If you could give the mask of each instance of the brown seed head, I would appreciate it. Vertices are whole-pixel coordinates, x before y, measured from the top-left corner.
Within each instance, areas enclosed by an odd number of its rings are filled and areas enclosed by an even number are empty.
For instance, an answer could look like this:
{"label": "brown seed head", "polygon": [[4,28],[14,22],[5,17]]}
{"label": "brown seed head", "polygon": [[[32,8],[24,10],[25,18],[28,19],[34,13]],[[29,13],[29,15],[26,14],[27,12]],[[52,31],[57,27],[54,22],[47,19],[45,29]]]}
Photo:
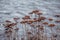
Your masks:
{"label": "brown seed head", "polygon": [[47,25],[49,23],[47,22],[43,22],[44,25]]}
{"label": "brown seed head", "polygon": [[53,21],[53,19],[51,18],[47,19],[50,21]]}
{"label": "brown seed head", "polygon": [[56,26],[54,25],[56,24],[50,24],[47,26],[52,27]]}

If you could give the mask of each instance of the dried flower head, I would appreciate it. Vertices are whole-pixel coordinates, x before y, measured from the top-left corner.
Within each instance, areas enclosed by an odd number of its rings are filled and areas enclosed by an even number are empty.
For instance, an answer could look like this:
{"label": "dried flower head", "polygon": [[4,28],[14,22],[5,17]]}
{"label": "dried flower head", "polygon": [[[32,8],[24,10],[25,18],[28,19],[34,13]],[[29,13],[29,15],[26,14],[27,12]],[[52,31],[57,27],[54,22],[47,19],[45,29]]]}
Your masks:
{"label": "dried flower head", "polygon": [[22,21],[19,23],[24,24],[28,21]]}
{"label": "dried flower head", "polygon": [[44,25],[48,25],[48,22],[43,22]]}
{"label": "dried flower head", "polygon": [[53,21],[53,19],[51,18],[47,19],[50,21]]}
{"label": "dried flower head", "polygon": [[37,19],[41,20],[39,21],[44,20],[47,18],[42,16]]}
{"label": "dried flower head", "polygon": [[54,24],[50,24],[47,26],[52,27],[57,26]]}
{"label": "dried flower head", "polygon": [[26,17],[21,18],[25,20],[26,19],[30,19],[30,16],[24,16]]}

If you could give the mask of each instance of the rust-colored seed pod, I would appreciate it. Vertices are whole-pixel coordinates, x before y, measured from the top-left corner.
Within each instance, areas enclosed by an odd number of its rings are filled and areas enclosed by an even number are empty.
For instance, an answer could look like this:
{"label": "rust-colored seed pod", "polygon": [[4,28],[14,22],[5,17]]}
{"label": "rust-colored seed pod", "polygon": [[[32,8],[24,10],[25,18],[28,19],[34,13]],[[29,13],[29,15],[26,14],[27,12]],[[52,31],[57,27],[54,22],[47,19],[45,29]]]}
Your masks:
{"label": "rust-colored seed pod", "polygon": [[53,19],[51,18],[47,19],[50,21],[53,21]]}
{"label": "rust-colored seed pod", "polygon": [[30,18],[30,16],[25,16],[25,18]]}
{"label": "rust-colored seed pod", "polygon": [[41,20],[45,20],[46,18],[42,16],[43,17],[38,18]]}
{"label": "rust-colored seed pod", "polygon": [[60,23],[60,20],[56,20],[55,22]]}
{"label": "rust-colored seed pod", "polygon": [[50,24],[47,26],[52,27],[56,26],[54,25],[56,24]]}
{"label": "rust-colored seed pod", "polygon": [[26,19],[30,19],[30,16],[24,16],[26,17],[21,18],[25,20]]}
{"label": "rust-colored seed pod", "polygon": [[29,21],[31,22],[27,22],[28,24],[32,24],[34,22]]}
{"label": "rust-colored seed pod", "polygon": [[42,19],[38,18],[38,22],[42,21],[40,20]]}
{"label": "rust-colored seed pod", "polygon": [[49,23],[47,22],[43,22],[44,25],[47,25]]}
{"label": "rust-colored seed pod", "polygon": [[26,21],[22,21],[19,23],[24,24],[26,23]]}

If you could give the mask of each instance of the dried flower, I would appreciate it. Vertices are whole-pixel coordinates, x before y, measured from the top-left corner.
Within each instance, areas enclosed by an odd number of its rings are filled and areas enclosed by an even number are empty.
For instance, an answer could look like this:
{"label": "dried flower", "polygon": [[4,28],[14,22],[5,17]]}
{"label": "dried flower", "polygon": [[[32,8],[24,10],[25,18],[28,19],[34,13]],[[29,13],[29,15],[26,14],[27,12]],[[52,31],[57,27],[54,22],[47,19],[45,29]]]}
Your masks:
{"label": "dried flower", "polygon": [[47,25],[49,23],[47,22],[43,22],[44,25]]}
{"label": "dried flower", "polygon": [[31,12],[35,13],[39,12],[39,10],[34,10]]}
{"label": "dried flower", "polygon": [[52,27],[56,26],[54,25],[56,24],[50,24],[47,26]]}
{"label": "dried flower", "polygon": [[30,19],[30,16],[24,16],[26,17],[21,18],[25,20],[26,19]]}
{"label": "dried flower", "polygon": [[41,20],[45,20],[47,18],[42,16],[39,18],[37,19]]}
{"label": "dried flower", "polygon": [[51,21],[54,19],[50,18],[47,20]]}
{"label": "dried flower", "polygon": [[28,21],[22,21],[19,23],[24,24]]}

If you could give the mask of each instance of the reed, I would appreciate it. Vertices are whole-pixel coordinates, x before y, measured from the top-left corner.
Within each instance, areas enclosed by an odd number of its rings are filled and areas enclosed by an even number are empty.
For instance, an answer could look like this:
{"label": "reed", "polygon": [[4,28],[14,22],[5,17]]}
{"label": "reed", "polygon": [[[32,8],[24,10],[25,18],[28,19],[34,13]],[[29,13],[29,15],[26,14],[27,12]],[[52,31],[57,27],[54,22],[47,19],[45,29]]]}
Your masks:
{"label": "reed", "polygon": [[[53,28],[56,26],[56,24],[50,23],[49,22],[54,21],[54,19],[53,18],[46,18],[45,16],[42,16],[44,14],[40,10],[34,10],[29,13],[30,15],[27,15],[21,18],[22,20],[19,22],[20,19],[19,17],[16,17],[12,19],[15,21],[15,23],[12,22],[8,20],[5,21],[5,24],[3,24],[5,27],[4,28],[5,28],[5,33],[7,38],[8,38],[7,40],[20,40],[18,35],[19,28],[17,26],[19,23],[22,24],[22,27],[24,30],[23,30],[24,32],[23,32],[23,35],[24,37],[20,37],[21,38],[21,40],[48,40],[48,36],[46,35],[47,33],[45,34],[45,32],[46,30],[45,29],[46,29],[46,26],[48,26],[49,28],[51,28],[51,40],[54,40],[54,37],[56,37],[57,35],[53,35],[53,32],[52,31],[53,31]],[[55,20],[56,23],[60,23],[60,20]],[[59,17],[59,15],[55,15],[56,17]],[[46,21],[44,20],[48,20],[49,22]],[[30,30],[29,28],[31,28]],[[33,17],[33,16],[35,16]],[[33,15],[34,14],[34,15]],[[13,35],[13,36],[12,36]],[[45,36],[46,36],[46,37]],[[56,40],[57,40],[57,39]]]}
{"label": "reed", "polygon": [[12,33],[13,33],[13,29],[16,24],[17,23],[12,23],[12,22],[8,20],[7,19],[3,25],[6,27],[4,27],[5,29],[5,33],[8,40],[13,40]]}
{"label": "reed", "polygon": [[[54,24],[47,24],[49,25],[47,26],[51,28],[51,36],[53,35],[53,27],[57,26]],[[52,40],[53,40],[53,37],[51,37],[51,39]]]}

